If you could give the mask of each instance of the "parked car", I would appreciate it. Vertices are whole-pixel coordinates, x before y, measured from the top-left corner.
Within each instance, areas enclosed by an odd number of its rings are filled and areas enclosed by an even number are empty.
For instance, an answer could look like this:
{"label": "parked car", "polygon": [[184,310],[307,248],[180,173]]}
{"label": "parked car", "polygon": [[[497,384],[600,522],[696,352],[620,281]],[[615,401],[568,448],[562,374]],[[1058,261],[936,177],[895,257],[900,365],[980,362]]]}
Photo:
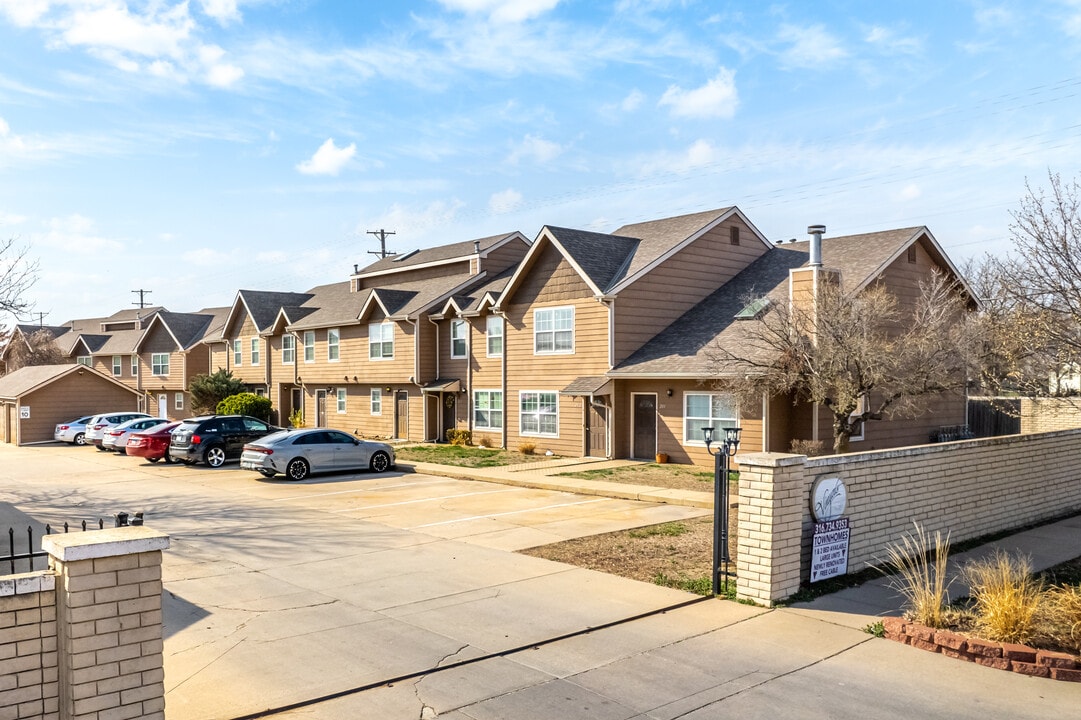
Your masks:
{"label": "parked car", "polygon": [[84,445],[86,441],[85,438],[85,431],[87,423],[94,416],[83,416],[64,423],[56,424],[54,431],[54,440],[68,443],[76,445]]}
{"label": "parked car", "polygon": [[138,418],[150,418],[149,414],[143,412],[121,411],[94,415],[87,424],[85,431],[85,443],[94,445],[99,450],[104,451],[108,448],[102,447],[104,431],[108,428]]}
{"label": "parked car", "polygon": [[128,437],[125,448],[126,455],[144,458],[153,463],[163,459],[168,463],[172,463],[173,459],[169,452],[169,447],[172,431],[182,423],[176,421],[162,425],[158,425],[143,431],[131,433]]}
{"label": "parked car", "polygon": [[127,439],[130,434],[134,432],[148,429],[152,427],[170,422],[168,418],[137,418],[103,430],[102,447],[122,454],[125,453]]}
{"label": "parked car", "polygon": [[191,464],[201,461],[214,468],[220,467],[228,460],[239,459],[244,445],[282,429],[250,416],[236,415],[215,415],[198,417],[185,420],[172,433],[169,448],[169,452],[173,459]]}
{"label": "parked car", "polygon": [[241,461],[241,468],[257,471],[266,477],[271,477],[280,472],[292,480],[304,480],[310,473],[362,469],[368,469],[374,472],[382,472],[395,466],[394,449],[386,443],[363,440],[341,431],[326,429],[307,429],[276,432],[244,446]]}

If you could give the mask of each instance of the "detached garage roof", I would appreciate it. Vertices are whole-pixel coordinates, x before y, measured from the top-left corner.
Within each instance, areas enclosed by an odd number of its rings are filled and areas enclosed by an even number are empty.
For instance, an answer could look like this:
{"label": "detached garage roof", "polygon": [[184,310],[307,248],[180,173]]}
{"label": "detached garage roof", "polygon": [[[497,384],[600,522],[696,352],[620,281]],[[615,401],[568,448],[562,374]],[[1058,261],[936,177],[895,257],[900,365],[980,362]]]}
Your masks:
{"label": "detached garage roof", "polygon": [[0,378],[0,399],[13,399],[18,398],[73,373],[85,372],[94,374],[137,395],[137,391],[107,375],[88,366],[77,364],[29,366],[12,372]]}

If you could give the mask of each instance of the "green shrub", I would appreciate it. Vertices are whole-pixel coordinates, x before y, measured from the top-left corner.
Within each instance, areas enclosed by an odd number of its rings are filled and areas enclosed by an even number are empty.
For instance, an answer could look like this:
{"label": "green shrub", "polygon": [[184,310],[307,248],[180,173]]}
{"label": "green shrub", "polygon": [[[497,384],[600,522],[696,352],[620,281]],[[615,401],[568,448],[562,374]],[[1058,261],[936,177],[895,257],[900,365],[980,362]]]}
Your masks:
{"label": "green shrub", "polygon": [[216,409],[217,414],[231,415],[236,414],[253,416],[269,423],[272,407],[270,399],[253,393],[245,392],[225,398],[219,402]]}
{"label": "green shrub", "polygon": [[246,392],[246,385],[241,381],[233,377],[231,371],[220,369],[211,374],[198,374],[191,378],[188,389],[190,395],[192,409],[196,414],[209,413],[215,412],[220,402],[226,398],[237,394]]}
{"label": "green shrub", "polygon": [[451,429],[446,431],[446,438],[449,443],[453,445],[464,446],[468,446],[472,444],[472,434],[470,430],[466,429]]}

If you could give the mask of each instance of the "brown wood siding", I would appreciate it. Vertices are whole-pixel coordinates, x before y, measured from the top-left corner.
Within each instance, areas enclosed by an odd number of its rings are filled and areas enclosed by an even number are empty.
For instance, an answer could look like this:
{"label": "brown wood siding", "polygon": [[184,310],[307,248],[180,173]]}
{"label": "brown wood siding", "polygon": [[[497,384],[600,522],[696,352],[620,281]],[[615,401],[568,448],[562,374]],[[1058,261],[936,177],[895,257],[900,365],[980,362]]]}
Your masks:
{"label": "brown wood siding", "polygon": [[[768,250],[740,220],[733,219],[713,229],[650,271],[647,275],[619,293],[615,306],[614,363],[618,364],[679,317],[730,280]],[[741,234],[741,245],[730,245],[730,230],[731,226],[739,226]]]}
{"label": "brown wood siding", "polygon": [[405,269],[368,278],[363,278],[358,280],[359,289],[374,287],[378,288],[400,283],[420,281],[429,279],[446,277],[450,275],[468,273],[470,269],[470,262],[468,257],[463,259],[434,266],[414,269]]}
{"label": "brown wood siding", "polygon": [[21,398],[17,404],[29,406],[31,418],[20,421],[17,406],[15,410],[14,418],[18,425],[18,440],[20,444],[52,440],[56,424],[87,414],[138,409],[138,395],[90,373],[80,375],[76,372],[59,379]]}
{"label": "brown wood siding", "polygon": [[272,386],[292,385],[295,378],[297,366],[295,362],[296,356],[296,343],[294,347],[294,363],[286,365],[282,360],[283,333],[265,337],[268,355],[268,367]]}
{"label": "brown wood siding", "polygon": [[506,269],[516,265],[523,259],[529,248],[528,244],[522,240],[515,239],[490,252],[482,261],[482,269],[491,276],[496,275]]}
{"label": "brown wood siding", "polygon": [[[331,362],[328,358],[328,328],[315,329],[315,356],[312,362],[304,362],[303,331],[298,332],[297,355],[298,361],[296,372],[301,376],[306,384],[340,384],[346,382],[362,382],[369,379],[365,372],[370,364],[376,364],[369,361],[368,324],[350,325],[338,326],[339,334],[339,360]],[[283,381],[291,382],[293,377],[293,366],[285,366],[280,363],[280,339],[277,346],[277,358],[278,366],[284,375]],[[399,338],[396,330],[395,339],[395,362],[397,359]],[[357,381],[352,380],[353,376],[358,377]]]}
{"label": "brown wood siding", "polygon": [[[184,354],[179,352],[175,341],[163,325],[157,323],[144,338],[140,346],[139,360],[140,366],[141,388],[154,394],[155,398],[153,402],[156,409],[156,394],[162,391],[182,391],[186,389],[185,360]],[[153,355],[159,353],[167,353],[169,357],[169,374],[163,376],[153,375]]]}
{"label": "brown wood siding", "polygon": [[[249,315],[245,312],[234,320],[225,336],[228,341],[228,367],[235,378],[247,384],[253,385],[264,384],[266,380],[266,357],[267,351],[266,344],[260,337],[260,364],[254,367],[251,363],[251,339],[259,336],[255,326]],[[233,353],[233,343],[237,338],[241,341],[241,355],[242,361],[240,365],[236,365]]]}
{"label": "brown wood siding", "polygon": [[[430,322],[427,313],[418,318],[417,325],[413,331],[419,335],[419,347],[420,361],[417,370],[419,374],[415,379],[420,384],[436,379],[437,375],[436,361],[437,327]],[[414,375],[414,368],[410,367],[406,377]]]}
{"label": "brown wood siding", "polygon": [[[472,427],[473,421],[474,390],[480,390],[502,392],[502,357],[487,357],[487,315],[469,319],[470,343],[471,350],[470,357],[469,384],[459,406],[459,413],[463,418],[465,427]],[[473,439],[475,444],[485,437],[491,447],[501,447],[503,443],[503,434],[501,430],[478,430],[473,427]],[[506,405],[504,397],[504,419],[506,416]]]}

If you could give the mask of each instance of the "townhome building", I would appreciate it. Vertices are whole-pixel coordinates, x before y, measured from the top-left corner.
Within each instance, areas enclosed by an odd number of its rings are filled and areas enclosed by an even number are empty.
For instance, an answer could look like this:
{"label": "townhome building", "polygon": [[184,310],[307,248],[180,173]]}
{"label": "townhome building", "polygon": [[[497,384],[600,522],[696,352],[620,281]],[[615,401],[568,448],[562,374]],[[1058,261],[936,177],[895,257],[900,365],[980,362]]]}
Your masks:
{"label": "townhome building", "polygon": [[182,420],[191,414],[189,385],[194,376],[210,372],[210,354],[204,341],[209,334],[219,332],[229,308],[207,308],[194,313],[175,313],[162,310],[155,314],[141,334],[135,346],[138,368],[136,388],[141,391],[144,411],[156,416]]}

